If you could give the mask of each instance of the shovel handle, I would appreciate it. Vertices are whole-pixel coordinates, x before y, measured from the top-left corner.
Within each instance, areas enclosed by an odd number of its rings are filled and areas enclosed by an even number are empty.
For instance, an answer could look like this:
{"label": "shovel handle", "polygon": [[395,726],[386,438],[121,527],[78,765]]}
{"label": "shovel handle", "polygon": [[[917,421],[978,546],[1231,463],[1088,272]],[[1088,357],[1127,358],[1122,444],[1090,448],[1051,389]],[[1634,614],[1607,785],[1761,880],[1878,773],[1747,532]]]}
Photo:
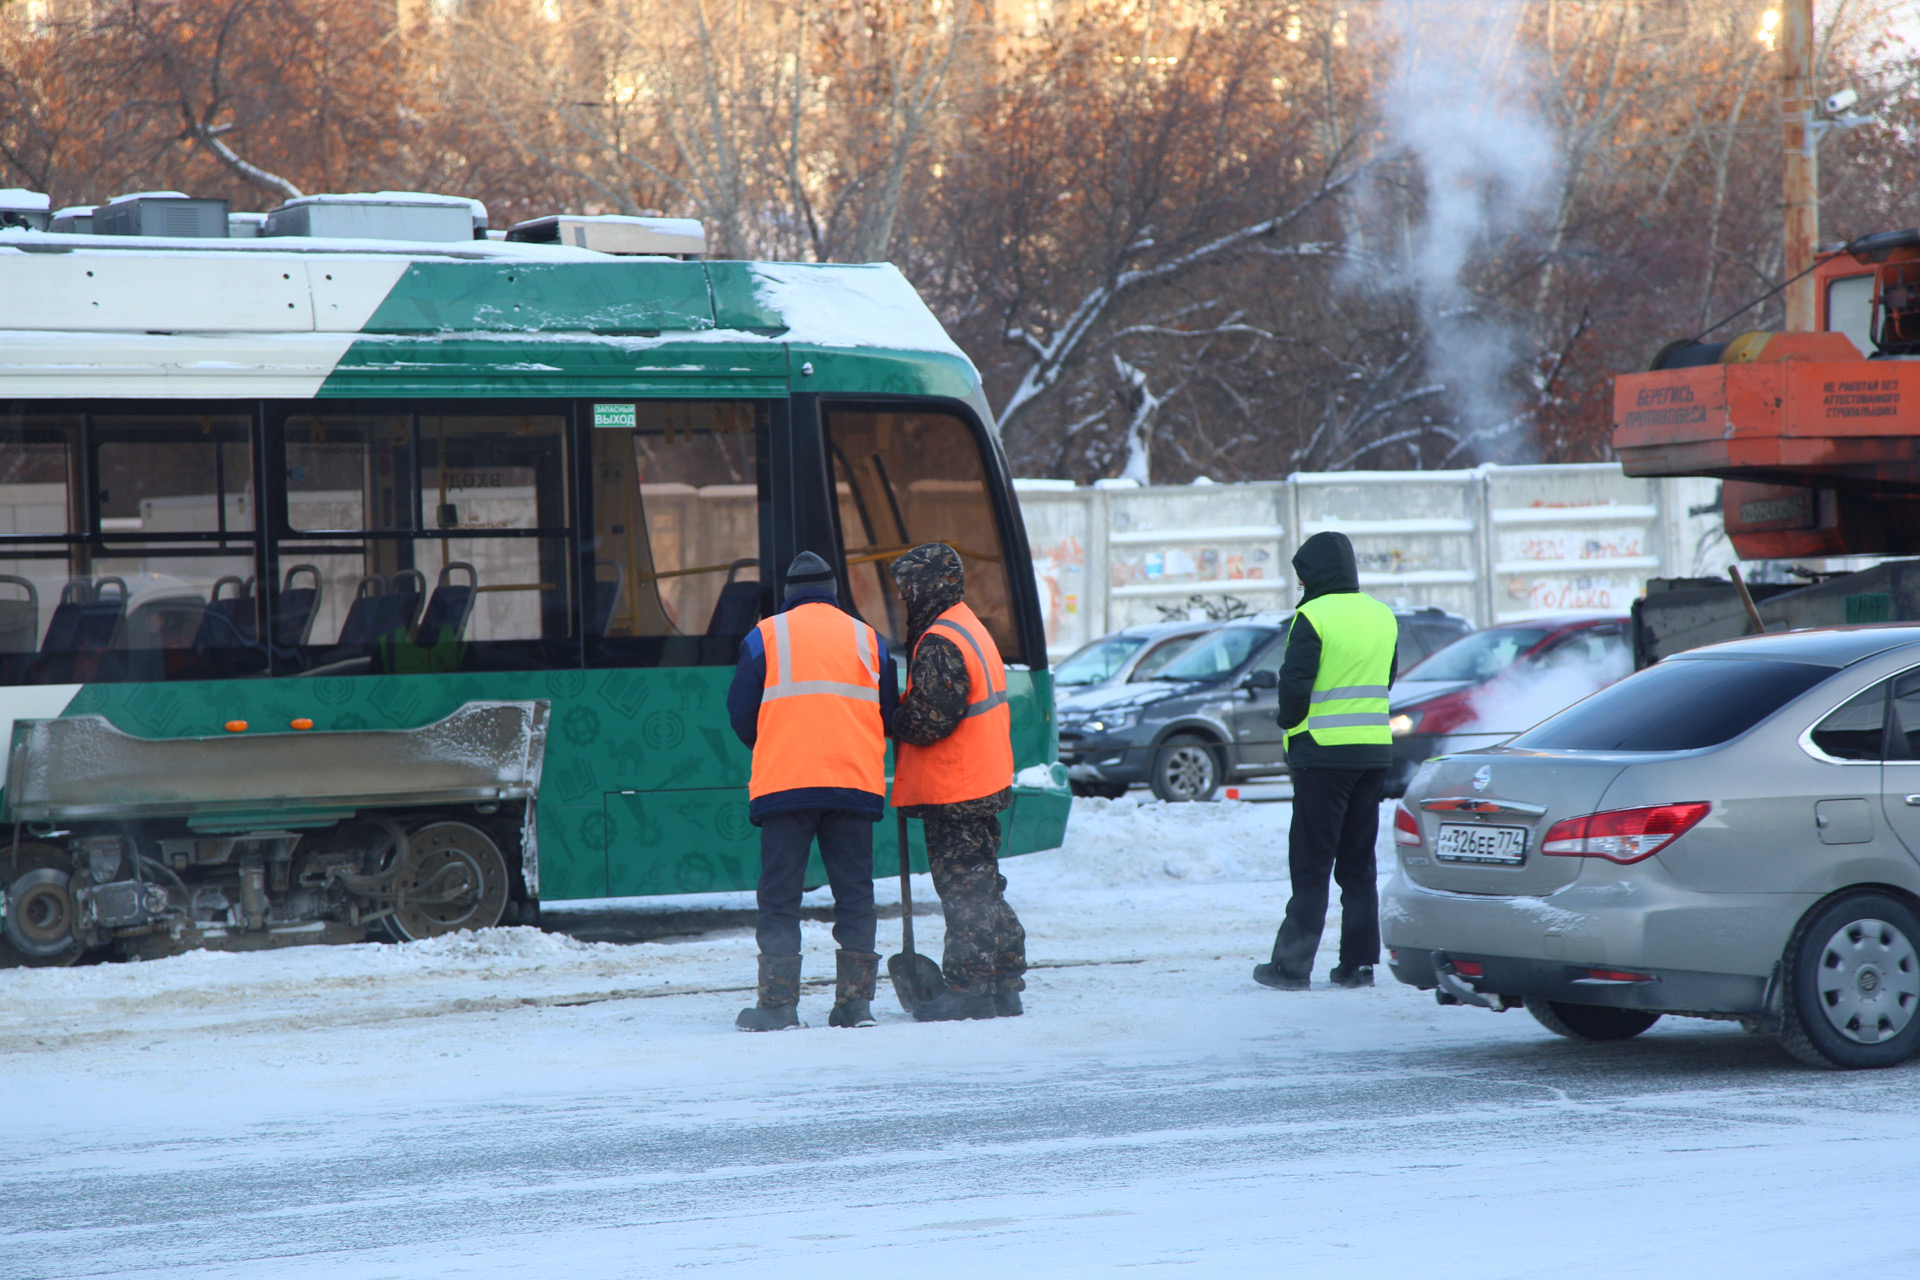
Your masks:
{"label": "shovel handle", "polygon": [[913,913],[910,883],[910,865],[907,816],[901,810],[896,810],[897,822],[897,836],[902,907],[903,954],[911,958],[915,951],[913,931]]}

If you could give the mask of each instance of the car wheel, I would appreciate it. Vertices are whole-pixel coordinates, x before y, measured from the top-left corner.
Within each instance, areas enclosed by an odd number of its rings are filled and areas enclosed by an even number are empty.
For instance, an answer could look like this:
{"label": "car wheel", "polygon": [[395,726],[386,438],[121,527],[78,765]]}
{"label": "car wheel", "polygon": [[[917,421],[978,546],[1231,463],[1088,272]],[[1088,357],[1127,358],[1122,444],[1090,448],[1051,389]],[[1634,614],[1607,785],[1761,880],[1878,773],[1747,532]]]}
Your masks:
{"label": "car wheel", "polygon": [[1883,893],[1863,892],[1844,896],[1814,911],[1799,925],[1783,959],[1783,1016],[1780,1043],[1794,1058],[1815,1067],[1848,1069],[1892,1066],[1912,1056],[1920,1042],[1920,917],[1905,902]]}
{"label": "car wheel", "polygon": [[1217,788],[1221,769],[1215,749],[1201,738],[1191,735],[1176,735],[1161,746],[1156,754],[1150,785],[1157,798],[1169,802],[1205,801],[1212,799]]}
{"label": "car wheel", "polygon": [[1529,998],[1524,1001],[1526,1010],[1545,1028],[1564,1037],[1596,1041],[1623,1040],[1639,1035],[1654,1025],[1662,1015],[1656,1012],[1612,1007],[1586,1005]]}

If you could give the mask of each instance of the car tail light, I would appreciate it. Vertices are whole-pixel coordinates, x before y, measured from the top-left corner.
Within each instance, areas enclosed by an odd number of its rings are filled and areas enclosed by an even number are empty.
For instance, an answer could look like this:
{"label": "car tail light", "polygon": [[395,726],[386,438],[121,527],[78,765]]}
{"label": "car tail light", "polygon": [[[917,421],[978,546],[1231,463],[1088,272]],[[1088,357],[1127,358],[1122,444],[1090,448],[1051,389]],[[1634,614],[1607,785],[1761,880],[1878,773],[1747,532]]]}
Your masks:
{"label": "car tail light", "polygon": [[1587,974],[1590,979],[1599,981],[1631,983],[1656,981],[1655,975],[1637,972],[1603,969],[1588,969]]}
{"label": "car tail light", "polygon": [[1547,832],[1540,849],[1544,855],[1600,857],[1620,864],[1636,863],[1655,855],[1703,819],[1712,808],[1708,802],[1686,802],[1591,814],[1556,822]]}
{"label": "car tail light", "polygon": [[1393,835],[1395,845],[1421,847],[1424,842],[1417,820],[1403,803],[1396,806],[1393,819]]}
{"label": "car tail light", "polygon": [[1484,976],[1483,966],[1481,962],[1455,960],[1451,962],[1455,972],[1464,977],[1477,978]]}

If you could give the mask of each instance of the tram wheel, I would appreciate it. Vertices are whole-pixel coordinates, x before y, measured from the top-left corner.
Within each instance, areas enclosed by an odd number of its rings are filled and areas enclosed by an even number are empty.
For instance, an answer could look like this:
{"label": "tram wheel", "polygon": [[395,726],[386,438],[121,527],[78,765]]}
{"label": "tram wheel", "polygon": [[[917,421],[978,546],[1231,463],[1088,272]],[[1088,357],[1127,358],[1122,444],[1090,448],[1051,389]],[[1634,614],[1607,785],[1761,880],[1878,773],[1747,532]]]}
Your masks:
{"label": "tram wheel", "polygon": [[484,830],[462,821],[440,820],[428,822],[408,835],[408,858],[393,882],[394,908],[388,924],[401,941],[422,940],[463,929],[476,930],[499,924],[509,896],[507,863],[498,845]]}
{"label": "tram wheel", "polygon": [[0,967],[62,967],[74,964],[85,952],[75,933],[79,913],[69,883],[74,868],[68,854],[58,846],[35,842],[22,843],[15,858],[9,846],[0,846],[0,883],[6,884],[6,909],[0,933]]}

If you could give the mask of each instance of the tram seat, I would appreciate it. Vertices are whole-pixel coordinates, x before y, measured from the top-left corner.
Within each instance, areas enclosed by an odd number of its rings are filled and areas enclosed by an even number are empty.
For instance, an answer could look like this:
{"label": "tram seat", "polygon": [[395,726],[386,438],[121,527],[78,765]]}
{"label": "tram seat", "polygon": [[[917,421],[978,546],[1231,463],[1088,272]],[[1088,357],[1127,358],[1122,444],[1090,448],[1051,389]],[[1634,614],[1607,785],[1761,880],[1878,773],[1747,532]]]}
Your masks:
{"label": "tram seat", "polygon": [[337,639],[337,644],[361,646],[370,644],[377,635],[378,602],[386,593],[387,581],[384,575],[371,574],[362,577],[356,586],[354,598],[342,623]]}
{"label": "tram seat", "polygon": [[50,619],[41,647],[42,655],[70,653],[77,649],[81,630],[82,606],[92,599],[92,585],[84,579],[73,579],[66,583]]}
{"label": "tram seat", "polygon": [[758,559],[744,558],[734,562],[729,569],[727,580],[719,595],[705,633],[708,638],[745,636],[760,620],[760,600],[761,584],[758,580],[736,581],[736,575],[743,566],[758,569]]}
{"label": "tram seat", "polygon": [[[266,656],[258,641],[257,608],[252,582],[230,574],[215,581],[207,602],[200,608],[190,649],[165,649],[161,672],[146,676],[130,673],[135,678],[188,679],[218,679],[258,673],[266,669]],[[234,595],[223,597],[220,593],[230,584],[236,589]],[[158,629],[165,626],[157,615],[149,621]]]}
{"label": "tram seat", "polygon": [[[318,612],[323,590],[323,580],[317,566],[304,563],[291,566],[284,575],[282,589],[277,597],[274,627],[274,642],[278,647],[297,648],[307,644]],[[310,575],[313,585],[309,587],[294,587],[296,577],[303,574]]]}
{"label": "tram seat", "polygon": [[[30,672],[30,683],[80,683],[100,676],[123,629],[129,593],[124,579],[104,576],[96,583],[74,578],[63,588],[61,598],[52,615],[38,655]],[[117,588],[110,596],[106,591],[109,586]]]}
{"label": "tram seat", "polygon": [[[250,583],[233,574],[216,580],[200,617],[193,643],[195,651],[228,650],[251,647],[257,643],[257,608]],[[230,583],[237,589],[234,595],[223,598],[220,593]]]}
{"label": "tram seat", "polygon": [[0,599],[0,678],[10,684],[20,682],[37,652],[39,631],[38,594],[34,584],[26,578],[13,575],[0,575],[0,585],[16,587],[25,592],[25,599]]}
{"label": "tram seat", "polygon": [[364,577],[356,587],[356,596],[341,627],[337,643],[342,646],[371,646],[384,636],[410,633],[421,606],[425,583],[424,576],[415,570],[400,570],[390,580],[377,574]]}
{"label": "tram seat", "polygon": [[427,593],[426,577],[416,569],[402,569],[392,575],[382,613],[384,624],[378,634],[382,636],[411,634],[420,616]]}
{"label": "tram seat", "polygon": [[[477,572],[472,564],[465,562],[450,562],[441,569],[438,580],[414,633],[414,644],[427,648],[438,642],[454,642],[463,638],[477,595]],[[468,580],[464,585],[450,581],[455,570],[464,571]]]}

